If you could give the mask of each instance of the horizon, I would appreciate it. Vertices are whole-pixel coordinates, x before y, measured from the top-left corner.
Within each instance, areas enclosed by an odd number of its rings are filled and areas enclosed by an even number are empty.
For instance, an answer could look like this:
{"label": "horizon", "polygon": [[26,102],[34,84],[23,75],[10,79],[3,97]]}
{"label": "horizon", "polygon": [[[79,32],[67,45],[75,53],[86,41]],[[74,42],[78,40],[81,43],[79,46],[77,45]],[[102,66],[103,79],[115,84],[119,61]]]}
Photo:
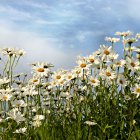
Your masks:
{"label": "horizon", "polygon": [[[70,0],[72,1],[64,0],[66,1],[44,0],[40,1],[34,0],[21,0],[20,2],[17,0],[12,1],[10,0],[1,0],[0,7],[0,47],[9,47],[22,48],[26,51],[26,55],[21,60],[19,67],[19,69],[25,71],[29,71],[27,65],[34,62],[43,61],[54,64],[56,69],[61,68],[70,69],[76,65],[75,60],[78,55],[86,56],[90,54],[94,51],[98,49],[100,44],[106,44],[105,40],[104,40],[106,36],[112,36],[117,31],[125,31],[129,30],[135,33],[139,32],[139,21],[140,23],[139,7],[140,1],[136,0],[118,1],[105,0],[103,3],[101,0],[76,0],[78,1]],[[122,54],[120,47],[116,45],[115,49],[117,53]]]}

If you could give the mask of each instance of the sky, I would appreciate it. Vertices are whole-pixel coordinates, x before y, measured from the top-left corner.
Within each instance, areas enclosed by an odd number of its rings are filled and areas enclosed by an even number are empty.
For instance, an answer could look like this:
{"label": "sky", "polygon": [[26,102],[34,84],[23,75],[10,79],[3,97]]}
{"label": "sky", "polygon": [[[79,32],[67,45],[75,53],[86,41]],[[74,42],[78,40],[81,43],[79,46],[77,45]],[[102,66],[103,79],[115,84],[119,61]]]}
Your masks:
{"label": "sky", "polygon": [[[21,60],[20,68],[25,71],[29,69],[28,64],[40,61],[51,63],[54,64],[55,68],[61,68],[70,69],[76,65],[75,60],[78,55],[86,56],[90,54],[99,48],[100,44],[104,44],[106,42],[104,40],[106,36],[114,37],[114,33],[117,31],[125,31],[129,30],[135,33],[140,32],[140,17],[139,10],[140,0],[0,0],[0,47],[9,47],[22,48],[26,51],[26,55]],[[116,46],[116,52],[120,54],[122,53],[120,46]]]}

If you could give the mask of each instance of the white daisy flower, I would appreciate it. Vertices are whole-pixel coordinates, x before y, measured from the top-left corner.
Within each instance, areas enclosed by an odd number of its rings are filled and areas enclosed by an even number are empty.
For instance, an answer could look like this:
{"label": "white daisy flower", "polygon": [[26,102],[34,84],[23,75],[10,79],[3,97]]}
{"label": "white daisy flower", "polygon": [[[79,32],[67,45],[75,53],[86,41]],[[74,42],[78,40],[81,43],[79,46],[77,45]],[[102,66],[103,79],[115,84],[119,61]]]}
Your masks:
{"label": "white daisy flower", "polygon": [[7,84],[10,82],[10,81],[11,80],[6,77],[5,77],[1,79],[0,77],[0,85]]}
{"label": "white daisy flower", "polygon": [[107,60],[107,61],[110,60],[110,55],[113,53],[112,46],[109,47],[104,45],[100,45],[100,47],[99,51],[100,55],[98,56],[100,56],[102,61]]}
{"label": "white daisy flower", "polygon": [[140,85],[136,84],[133,89],[132,91],[135,95],[136,94],[137,99],[140,95]]}
{"label": "white daisy flower", "polygon": [[114,62],[114,66],[119,68],[120,67],[124,67],[125,63],[126,65],[126,60],[120,59],[122,60],[120,60],[116,62]]}
{"label": "white daisy flower", "polygon": [[121,74],[119,74],[117,79],[117,83],[123,87],[126,87],[128,84],[128,82],[125,77]]}
{"label": "white daisy flower", "polygon": [[18,133],[23,134],[26,132],[27,128],[25,127],[17,129],[16,130],[16,131],[12,133],[17,133],[20,134]]}
{"label": "white daisy flower", "polygon": [[140,66],[139,61],[138,61],[133,58],[127,58],[126,65],[129,70],[134,71],[139,70],[140,68]]}
{"label": "white daisy flower", "polygon": [[89,84],[95,87],[99,85],[100,83],[100,82],[97,78],[91,77],[89,79]]}
{"label": "white daisy flower", "polygon": [[0,100],[5,101],[9,101],[12,97],[12,95],[4,93],[0,93]]}
{"label": "white daisy flower", "polygon": [[9,117],[6,118],[9,119],[9,118],[14,120],[18,123],[26,120],[25,119],[25,118],[23,114],[21,114],[21,112],[16,108],[14,108],[7,113]]}
{"label": "white daisy flower", "polygon": [[112,42],[110,43],[115,43],[120,41],[120,38],[115,38],[109,37],[105,37],[105,41]]}
{"label": "white daisy flower", "polygon": [[45,119],[45,116],[43,115],[35,115],[33,118],[34,121],[40,121]]}
{"label": "white daisy flower", "polygon": [[124,32],[116,32],[115,35],[119,35],[123,37],[129,36],[133,34],[131,31],[128,31]]}
{"label": "white daisy flower", "polygon": [[89,68],[89,66],[87,61],[86,58],[82,57],[79,56],[77,61],[78,67],[82,70],[90,69]]}
{"label": "white daisy flower", "polygon": [[108,81],[112,80],[116,78],[116,72],[115,72],[109,67],[106,68],[108,69],[102,69],[100,73],[99,74],[102,78],[108,80]]}
{"label": "white daisy flower", "polygon": [[25,100],[17,100],[17,99],[11,102],[11,103],[13,107],[26,107],[28,105],[23,101]]}
{"label": "white daisy flower", "polygon": [[33,66],[34,74],[40,77],[46,76],[47,78],[49,76],[51,72],[49,68],[50,66],[50,64],[44,63],[39,63],[39,62]]}
{"label": "white daisy flower", "polygon": [[42,123],[41,121],[37,120],[38,121],[33,121],[32,124],[32,126],[36,127],[40,127]]}

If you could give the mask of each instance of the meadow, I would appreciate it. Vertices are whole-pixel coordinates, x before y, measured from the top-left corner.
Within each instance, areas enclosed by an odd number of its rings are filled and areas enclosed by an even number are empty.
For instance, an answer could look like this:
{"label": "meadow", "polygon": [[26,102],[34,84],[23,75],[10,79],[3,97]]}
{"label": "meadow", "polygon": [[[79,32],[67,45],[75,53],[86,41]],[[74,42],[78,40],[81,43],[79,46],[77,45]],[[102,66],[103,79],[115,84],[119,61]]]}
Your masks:
{"label": "meadow", "polygon": [[[0,63],[1,64],[0,71],[0,140],[139,140],[140,138],[140,46],[134,46],[135,43],[139,43],[140,34],[133,35],[131,31],[125,32],[116,32],[114,37],[106,37],[105,40],[108,45],[100,45],[99,49],[88,56],[77,56],[77,66],[70,70],[59,69],[55,71],[51,70],[54,66],[50,63],[46,62],[39,62],[31,64],[31,72],[32,76],[22,73],[15,73],[16,66],[20,63],[20,60],[25,53],[25,51],[21,49],[9,48],[4,48],[0,49],[0,54],[1,58]],[[119,53],[118,55],[113,48],[118,47],[123,51],[123,56],[119,57]],[[116,45],[119,41],[121,45]]]}

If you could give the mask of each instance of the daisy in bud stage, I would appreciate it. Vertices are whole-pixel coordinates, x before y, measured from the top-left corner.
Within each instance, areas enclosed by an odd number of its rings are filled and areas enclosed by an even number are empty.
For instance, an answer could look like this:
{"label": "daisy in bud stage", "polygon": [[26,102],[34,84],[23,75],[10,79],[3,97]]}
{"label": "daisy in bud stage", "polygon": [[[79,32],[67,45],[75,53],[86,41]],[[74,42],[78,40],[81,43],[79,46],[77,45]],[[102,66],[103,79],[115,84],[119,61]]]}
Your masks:
{"label": "daisy in bud stage", "polygon": [[16,55],[23,56],[25,53],[26,52],[22,49],[20,49],[16,51]]}
{"label": "daisy in bud stage", "polygon": [[94,125],[98,124],[92,121],[85,121],[84,123],[90,126]]}

